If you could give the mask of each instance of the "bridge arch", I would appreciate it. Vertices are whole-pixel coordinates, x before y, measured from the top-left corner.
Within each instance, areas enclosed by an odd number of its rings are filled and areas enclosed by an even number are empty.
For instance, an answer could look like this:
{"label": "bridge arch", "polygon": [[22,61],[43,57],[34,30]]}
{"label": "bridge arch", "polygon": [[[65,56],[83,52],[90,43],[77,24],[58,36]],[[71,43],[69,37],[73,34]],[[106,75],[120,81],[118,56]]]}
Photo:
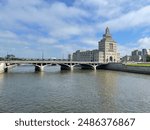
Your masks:
{"label": "bridge arch", "polygon": [[5,63],[4,70],[4,72],[9,72],[7,71],[14,68],[19,65],[14,63],[13,64]]}
{"label": "bridge arch", "polygon": [[35,67],[35,71],[44,71],[44,68],[49,65],[50,65],[52,64],[42,63],[36,63],[38,64],[33,64]]}
{"label": "bridge arch", "polygon": [[73,70],[73,67],[75,67],[71,64],[57,64],[61,66],[61,70]]}
{"label": "bridge arch", "polygon": [[81,64],[82,69],[91,69],[96,70],[97,68],[98,65],[99,67],[99,64]]}

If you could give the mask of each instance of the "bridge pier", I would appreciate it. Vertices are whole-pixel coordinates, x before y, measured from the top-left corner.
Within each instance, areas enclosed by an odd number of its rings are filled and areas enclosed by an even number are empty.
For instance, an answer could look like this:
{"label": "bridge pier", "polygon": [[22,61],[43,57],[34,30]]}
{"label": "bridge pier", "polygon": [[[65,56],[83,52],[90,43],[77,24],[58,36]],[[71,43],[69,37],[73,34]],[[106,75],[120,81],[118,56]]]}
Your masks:
{"label": "bridge pier", "polygon": [[100,66],[97,64],[81,64],[81,68],[84,69],[88,69],[97,70],[97,66]]}
{"label": "bridge pier", "polygon": [[44,71],[45,64],[36,64],[35,66],[35,70],[36,72],[40,72]]}
{"label": "bridge pier", "polygon": [[65,64],[58,64],[61,66],[61,70],[73,70],[74,68],[74,66],[73,65]]}
{"label": "bridge pier", "polygon": [[35,66],[35,71],[38,72],[44,71],[44,67],[43,66],[39,67],[40,66]]}
{"label": "bridge pier", "polygon": [[70,70],[74,70],[74,66],[70,66]]}
{"label": "bridge pier", "polygon": [[96,66],[97,68],[97,66],[94,65],[93,68],[95,70],[97,70]]}
{"label": "bridge pier", "polygon": [[81,64],[81,69],[87,70],[92,69],[96,69],[91,65],[85,64]]}
{"label": "bridge pier", "polygon": [[8,68],[4,68],[4,72],[8,73],[6,72],[8,72]]}

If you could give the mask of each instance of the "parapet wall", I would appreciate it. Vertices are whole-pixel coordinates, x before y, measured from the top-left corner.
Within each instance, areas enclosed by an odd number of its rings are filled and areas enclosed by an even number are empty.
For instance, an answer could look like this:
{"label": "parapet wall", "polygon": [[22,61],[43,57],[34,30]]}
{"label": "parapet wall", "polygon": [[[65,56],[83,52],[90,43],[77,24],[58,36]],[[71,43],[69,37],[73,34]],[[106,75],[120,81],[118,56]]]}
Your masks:
{"label": "parapet wall", "polygon": [[150,67],[146,67],[134,66],[128,66],[124,64],[118,63],[109,63],[109,64],[101,66],[101,69],[112,70],[120,71],[127,72],[139,73],[144,74],[150,74]]}

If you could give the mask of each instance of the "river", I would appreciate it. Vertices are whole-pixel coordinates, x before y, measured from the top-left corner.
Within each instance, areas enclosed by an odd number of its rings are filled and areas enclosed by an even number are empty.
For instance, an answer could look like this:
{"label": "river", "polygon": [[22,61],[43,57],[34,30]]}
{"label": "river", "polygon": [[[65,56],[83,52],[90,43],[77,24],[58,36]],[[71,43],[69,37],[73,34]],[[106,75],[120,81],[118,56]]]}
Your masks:
{"label": "river", "polygon": [[78,113],[108,113],[112,112],[117,113],[123,112],[125,113],[150,112],[150,75],[138,74],[114,71],[104,70],[84,70],[64,71],[60,71],[59,66],[46,67],[44,72],[35,73],[33,66],[20,66],[11,70],[7,73],[0,74],[0,112],[13,112],[18,113],[22,112],[31,113]]}

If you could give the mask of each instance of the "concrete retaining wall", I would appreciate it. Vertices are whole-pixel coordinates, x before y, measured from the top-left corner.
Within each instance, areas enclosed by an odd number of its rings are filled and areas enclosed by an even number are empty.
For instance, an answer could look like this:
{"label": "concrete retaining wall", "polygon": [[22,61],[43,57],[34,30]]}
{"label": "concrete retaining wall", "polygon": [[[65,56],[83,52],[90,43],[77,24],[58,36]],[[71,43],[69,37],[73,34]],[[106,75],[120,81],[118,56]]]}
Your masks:
{"label": "concrete retaining wall", "polygon": [[118,63],[110,63],[106,65],[103,65],[102,64],[101,69],[114,70],[119,71],[130,72],[137,73],[146,74],[150,74],[150,67],[146,67],[134,66],[128,66],[124,64]]}

